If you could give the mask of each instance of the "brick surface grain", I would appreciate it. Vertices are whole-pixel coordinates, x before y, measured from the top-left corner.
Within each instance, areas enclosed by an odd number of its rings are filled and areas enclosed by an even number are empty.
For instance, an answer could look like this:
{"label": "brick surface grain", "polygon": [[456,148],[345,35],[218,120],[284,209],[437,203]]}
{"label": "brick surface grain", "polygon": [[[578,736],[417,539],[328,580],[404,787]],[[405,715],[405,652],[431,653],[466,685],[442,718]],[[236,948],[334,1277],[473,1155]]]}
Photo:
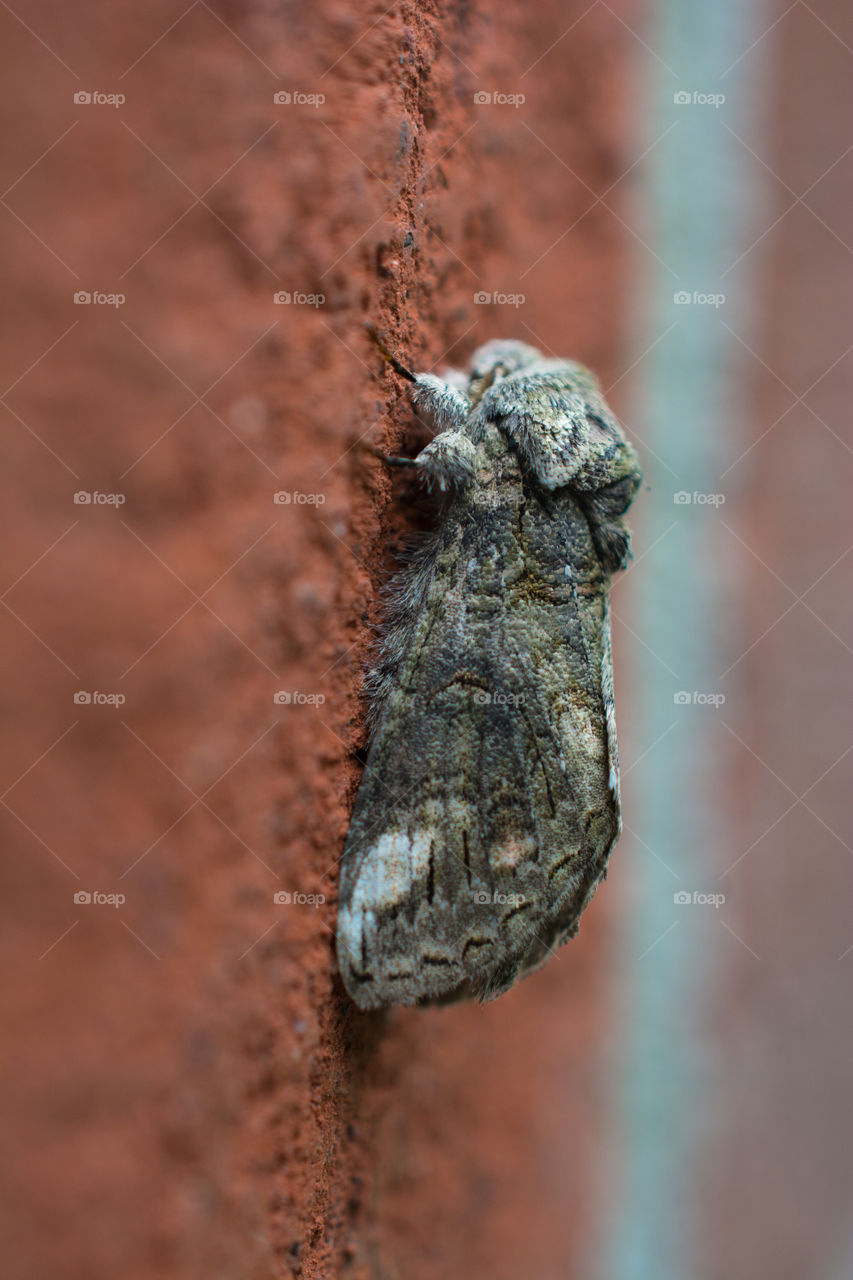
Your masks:
{"label": "brick surface grain", "polygon": [[[4,1017],[12,1032],[2,1074],[13,1163],[2,1197],[7,1225],[4,1272],[17,1280],[176,1277],[508,1277],[570,1275],[601,1193],[595,1158],[601,1043],[598,966],[603,904],[595,903],[579,939],[549,968],[490,1007],[358,1016],[341,989],[333,952],[337,867],[365,742],[359,682],[393,549],[429,517],[425,502],[356,443],[399,449],[418,439],[404,391],[370,347],[363,324],[373,320],[402,359],[421,368],[467,353],[491,336],[518,336],[591,363],[607,382],[622,373],[620,314],[627,257],[618,190],[595,202],[627,169],[624,6],[404,3],[387,10],[336,3],[78,4],[41,0],[21,20],[1,14],[3,77],[12,118],[5,153],[3,376],[6,651],[4,778]],[[524,307],[477,305],[476,291],[524,293]],[[476,92],[525,93],[525,107],[476,104]],[[74,303],[77,290],[125,294],[123,305]],[[77,891],[125,894],[120,907],[73,902]],[[123,105],[74,103],[77,91],[125,94]],[[321,906],[275,904],[274,892],[324,895]],[[124,704],[74,703],[78,690],[122,694]],[[74,504],[77,491],[124,495],[123,504]],[[275,292],[324,296],[323,305],[275,303]],[[322,503],[275,504],[275,492],[320,495]],[[281,689],[325,701],[275,703]]]}

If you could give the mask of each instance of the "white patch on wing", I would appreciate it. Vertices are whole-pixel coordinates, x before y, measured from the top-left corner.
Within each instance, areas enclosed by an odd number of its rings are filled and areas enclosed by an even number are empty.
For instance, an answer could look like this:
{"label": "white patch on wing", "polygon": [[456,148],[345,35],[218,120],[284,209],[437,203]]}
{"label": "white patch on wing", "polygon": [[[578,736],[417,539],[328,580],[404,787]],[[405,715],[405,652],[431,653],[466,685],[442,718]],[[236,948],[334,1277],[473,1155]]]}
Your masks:
{"label": "white patch on wing", "polygon": [[489,857],[490,863],[496,871],[510,871],[531,858],[535,854],[536,848],[535,841],[532,836],[512,835],[506,838],[503,843],[492,850]]}
{"label": "white patch on wing", "polygon": [[401,831],[385,832],[369,850],[360,868],[352,897],[350,912],[357,913],[386,909],[395,906],[409,896],[413,882],[427,875],[430,847],[434,838],[428,831],[416,831],[412,837]]}

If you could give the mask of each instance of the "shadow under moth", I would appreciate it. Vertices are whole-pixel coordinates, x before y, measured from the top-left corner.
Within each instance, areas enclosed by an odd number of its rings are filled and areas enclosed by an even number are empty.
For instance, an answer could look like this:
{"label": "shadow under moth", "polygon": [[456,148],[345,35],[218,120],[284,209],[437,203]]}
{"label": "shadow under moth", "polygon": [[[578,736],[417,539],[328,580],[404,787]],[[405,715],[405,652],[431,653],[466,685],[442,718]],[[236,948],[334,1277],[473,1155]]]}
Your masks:
{"label": "shadow under moth", "polygon": [[638,458],[609,409],[591,372],[576,362],[549,359],[521,341],[491,341],[474,353],[469,373],[412,374],[378,344],[396,371],[413,383],[413,402],[436,434],[411,463],[442,502],[437,527],[393,584],[393,599],[379,659],[370,676],[372,741],[344,850],[338,922],[338,958],[346,990],[361,1009],[495,997],[547,960],[556,947],[574,935],[621,829],[608,599],[610,577],[630,559],[630,539],[622,518],[642,481]]}

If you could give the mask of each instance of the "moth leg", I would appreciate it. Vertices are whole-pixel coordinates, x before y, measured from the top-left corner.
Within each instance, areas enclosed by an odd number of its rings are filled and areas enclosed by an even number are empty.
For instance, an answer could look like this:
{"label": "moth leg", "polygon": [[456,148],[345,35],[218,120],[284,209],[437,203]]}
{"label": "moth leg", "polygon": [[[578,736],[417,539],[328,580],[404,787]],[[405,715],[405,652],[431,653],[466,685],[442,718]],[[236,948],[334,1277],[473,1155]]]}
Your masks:
{"label": "moth leg", "polygon": [[425,373],[415,375],[415,385],[412,395],[413,402],[435,432],[452,431],[459,431],[471,412],[471,405],[466,395],[457,387],[433,374]]}
{"label": "moth leg", "polygon": [[471,412],[470,402],[462,389],[466,377],[457,370],[449,370],[447,381],[429,373],[415,374],[395,357],[381,340],[374,326],[369,323],[366,327],[369,336],[385,359],[399,376],[414,384],[413,401],[416,407],[422,411],[435,432],[458,429]]}
{"label": "moth leg", "polygon": [[417,455],[416,464],[428,487],[436,487],[441,491],[463,487],[472,477],[475,469],[476,449],[468,437],[457,430],[448,430],[441,433]]}

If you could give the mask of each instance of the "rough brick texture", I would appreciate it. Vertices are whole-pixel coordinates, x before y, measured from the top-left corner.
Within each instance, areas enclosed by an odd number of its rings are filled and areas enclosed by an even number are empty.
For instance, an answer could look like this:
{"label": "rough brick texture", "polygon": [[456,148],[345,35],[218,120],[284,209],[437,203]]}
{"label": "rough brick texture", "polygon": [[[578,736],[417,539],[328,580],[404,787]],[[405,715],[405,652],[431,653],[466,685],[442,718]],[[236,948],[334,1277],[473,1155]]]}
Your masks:
{"label": "rough brick texture", "polygon": [[[357,446],[357,440],[397,449],[414,438],[404,392],[370,347],[362,326],[372,319],[402,358],[426,368],[494,336],[517,335],[592,364],[607,382],[623,371],[620,321],[626,253],[619,188],[595,202],[631,163],[626,123],[626,32],[607,7],[574,3],[358,6],[327,0],[297,8],[279,3],[69,5],[39,0],[21,21],[1,13],[3,80],[14,118],[6,139],[3,342],[6,562],[7,735],[1,766],[5,830],[3,998],[13,1039],[2,1069],[14,1170],[1,1198],[10,1222],[3,1269],[17,1280],[176,1277],[509,1277],[570,1274],[584,1223],[602,1197],[595,1142],[602,1059],[598,1008],[601,902],[563,958],[491,1007],[357,1017],[341,990],[333,957],[336,869],[365,739],[358,683],[392,546],[427,517],[422,500]],[[526,107],[475,104],[476,92],[525,93]],[[523,307],[476,304],[478,290],[527,295]],[[275,891],[325,894],[322,907],[275,904]],[[74,304],[76,290],[125,294],[123,305]],[[73,903],[77,891],[125,894],[121,907]],[[123,694],[124,705],[74,703],[77,690]],[[78,91],[125,94],[121,106],[72,101]],[[123,505],[73,503],[76,491],[124,495]],[[323,705],[273,702],[277,690],[323,695]],[[275,291],[325,296],[322,305],[274,303]],[[324,104],[273,102],[274,91],[325,95]],[[276,491],[322,496],[322,505],[273,503]]]}

